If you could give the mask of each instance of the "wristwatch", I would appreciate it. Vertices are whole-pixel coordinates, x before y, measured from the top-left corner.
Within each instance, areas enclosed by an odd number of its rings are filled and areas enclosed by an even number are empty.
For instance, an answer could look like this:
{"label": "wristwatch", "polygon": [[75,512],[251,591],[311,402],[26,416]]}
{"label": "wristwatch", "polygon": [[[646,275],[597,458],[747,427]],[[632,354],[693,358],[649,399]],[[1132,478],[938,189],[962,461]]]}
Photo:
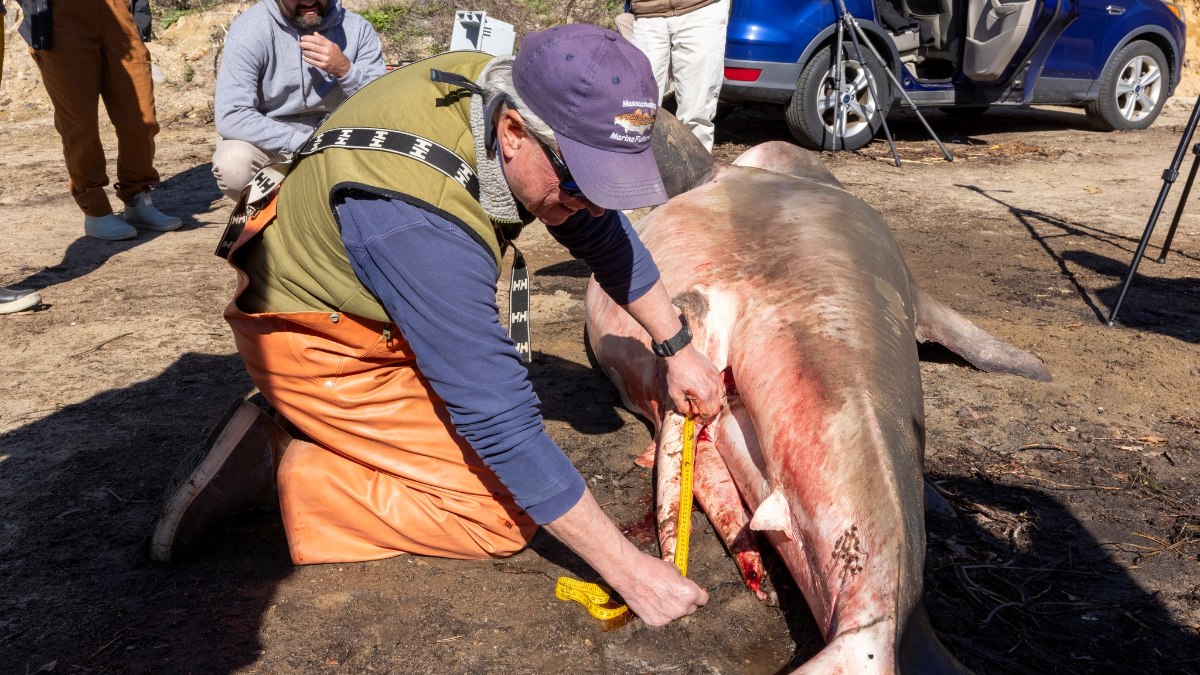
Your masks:
{"label": "wristwatch", "polygon": [[675,335],[661,343],[652,341],[652,349],[655,354],[660,357],[668,357],[675,354],[689,344],[693,340],[693,335],[689,326],[685,315],[681,314],[679,317],[682,324],[681,328]]}

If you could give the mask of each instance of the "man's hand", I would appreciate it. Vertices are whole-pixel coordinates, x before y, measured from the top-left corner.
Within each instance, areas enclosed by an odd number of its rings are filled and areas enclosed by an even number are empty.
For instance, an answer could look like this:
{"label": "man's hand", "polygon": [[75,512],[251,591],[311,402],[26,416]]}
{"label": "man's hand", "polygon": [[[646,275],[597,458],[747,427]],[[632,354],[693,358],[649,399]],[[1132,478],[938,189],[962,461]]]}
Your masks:
{"label": "man's hand", "polygon": [[723,385],[720,374],[704,353],[691,344],[672,356],[666,357],[668,393],[677,411],[693,416],[700,425],[705,425],[712,421],[721,410]]}
{"label": "man's hand", "polygon": [[[689,344],[672,356],[666,357],[668,394],[676,410],[683,414],[690,414],[702,425],[711,422],[721,410],[722,402],[723,384],[720,373],[699,348],[694,344]],[[647,293],[624,307],[637,322],[645,328],[653,340],[660,342],[668,339],[680,330],[679,310],[672,305],[663,283],[660,279]]]}
{"label": "man's hand", "polygon": [[300,36],[300,45],[304,61],[340,79],[349,72],[351,64],[337,45],[318,33]]}
{"label": "man's hand", "polygon": [[674,564],[639,551],[639,559],[632,561],[629,570],[632,576],[624,586],[613,583],[613,588],[629,606],[631,611],[651,627],[664,625],[675,619],[691,614],[708,601],[707,591],[681,575]]}
{"label": "man's hand", "polygon": [[585,490],[577,504],[557,519],[545,526],[546,530],[573,550],[599,573],[629,606],[633,613],[650,625],[661,626],[673,620],[693,613],[708,601],[708,593],[692,581],[682,576],[674,565],[642,552],[627,539],[605,515],[589,490]]}

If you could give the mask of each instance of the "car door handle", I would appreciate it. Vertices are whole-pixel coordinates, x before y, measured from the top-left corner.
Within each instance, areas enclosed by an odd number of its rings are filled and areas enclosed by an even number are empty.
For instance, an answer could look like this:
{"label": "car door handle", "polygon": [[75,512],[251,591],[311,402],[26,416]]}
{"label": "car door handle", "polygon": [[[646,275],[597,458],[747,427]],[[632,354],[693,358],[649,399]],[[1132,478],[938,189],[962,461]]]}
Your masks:
{"label": "car door handle", "polygon": [[1108,5],[1106,8],[1107,14],[1117,16],[1124,14],[1126,10],[1124,7],[1113,5]]}
{"label": "car door handle", "polygon": [[1019,3],[1015,3],[1009,4],[1003,3],[999,0],[990,0],[991,11],[999,17],[1003,17],[1011,14],[1017,11]]}

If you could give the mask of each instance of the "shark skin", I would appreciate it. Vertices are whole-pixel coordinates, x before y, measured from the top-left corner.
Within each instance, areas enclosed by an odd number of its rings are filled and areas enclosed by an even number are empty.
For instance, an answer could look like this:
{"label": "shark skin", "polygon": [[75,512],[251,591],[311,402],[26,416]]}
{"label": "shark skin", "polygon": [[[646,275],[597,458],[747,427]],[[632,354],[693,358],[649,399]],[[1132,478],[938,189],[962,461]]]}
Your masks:
{"label": "shark skin", "polygon": [[[925,547],[923,476],[924,422],[917,341],[936,340],[982,369],[1050,380],[1040,360],[994,337],[916,287],[891,233],[877,212],[843,189],[812,154],[781,142],[753,148],[734,165],[705,161],[665,114],[658,116],[667,143],[654,145],[664,177],[674,198],[639,221],[635,228],[655,258],[676,306],[686,314],[695,336],[693,342],[726,376],[728,407],[702,431],[698,451],[716,449],[736,490],[710,494],[709,483],[725,485],[725,475],[710,462],[693,488],[706,514],[725,513],[714,523],[749,583],[755,572],[739,558],[750,548],[746,528],[763,533],[790,571],[824,633],[826,647],[796,671],[818,673],[968,673],[939,643],[921,604]],[[674,548],[671,504],[678,501],[678,469],[669,470],[681,444],[679,416],[668,409],[661,360],[652,356],[649,337],[591,281],[587,296],[587,335],[596,360],[618,388],[626,405],[655,424],[659,467],[659,522],[669,529],[660,539],[664,555]],[[753,518],[728,516],[738,507]]]}

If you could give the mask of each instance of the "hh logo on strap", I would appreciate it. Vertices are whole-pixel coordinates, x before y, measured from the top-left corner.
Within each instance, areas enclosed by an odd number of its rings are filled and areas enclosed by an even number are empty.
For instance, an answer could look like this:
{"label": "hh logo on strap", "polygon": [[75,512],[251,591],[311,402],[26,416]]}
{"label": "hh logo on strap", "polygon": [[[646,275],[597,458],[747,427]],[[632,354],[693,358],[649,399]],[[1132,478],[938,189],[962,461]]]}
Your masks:
{"label": "hh logo on strap", "polygon": [[522,362],[531,363],[531,342],[529,318],[529,307],[530,303],[528,267],[524,258],[520,251],[514,246],[514,261],[510,278],[509,305],[509,333]]}
{"label": "hh logo on strap", "polygon": [[476,173],[468,163],[449,149],[431,140],[407,132],[385,129],[352,127],[329,129],[309,139],[299,152],[299,156],[307,156],[324,151],[332,147],[390,152],[411,158],[437,170],[466,188],[475,200],[479,199],[479,182]]}
{"label": "hh logo on strap", "polygon": [[257,173],[243,190],[238,202],[232,212],[215,252],[218,257],[228,259],[234,245],[241,235],[250,217],[262,208],[273,198],[290,169],[290,165],[282,163],[266,166]]}

